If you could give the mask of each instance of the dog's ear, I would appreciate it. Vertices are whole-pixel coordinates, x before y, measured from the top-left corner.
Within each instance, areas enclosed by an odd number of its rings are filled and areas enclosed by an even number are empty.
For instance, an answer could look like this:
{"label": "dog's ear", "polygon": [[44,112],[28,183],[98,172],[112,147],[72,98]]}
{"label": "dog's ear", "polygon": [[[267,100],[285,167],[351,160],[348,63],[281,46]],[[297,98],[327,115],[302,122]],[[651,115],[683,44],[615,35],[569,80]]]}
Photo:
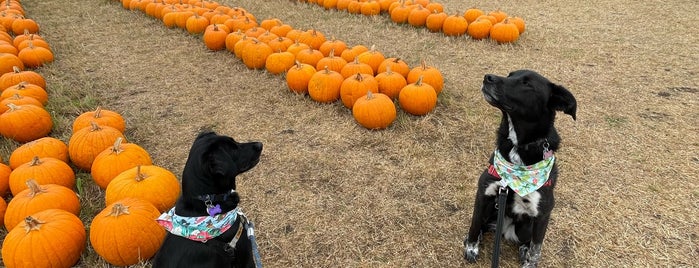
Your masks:
{"label": "dog's ear", "polygon": [[549,100],[549,104],[550,108],[556,111],[562,111],[566,114],[570,115],[575,121],[576,119],[577,102],[575,98],[570,91],[562,86],[551,83],[551,96]]}
{"label": "dog's ear", "polygon": [[229,148],[228,144],[221,142],[216,142],[211,144],[210,144],[203,156],[203,163],[207,172],[213,177],[218,178],[230,178],[235,170],[235,163],[230,157],[227,151]]}

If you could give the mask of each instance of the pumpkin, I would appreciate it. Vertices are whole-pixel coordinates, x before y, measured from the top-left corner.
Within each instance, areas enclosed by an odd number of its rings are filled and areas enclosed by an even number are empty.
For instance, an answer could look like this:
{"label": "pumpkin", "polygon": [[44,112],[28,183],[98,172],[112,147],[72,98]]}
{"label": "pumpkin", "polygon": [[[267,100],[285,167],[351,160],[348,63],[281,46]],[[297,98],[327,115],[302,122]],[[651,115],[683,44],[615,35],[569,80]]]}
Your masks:
{"label": "pumpkin", "polygon": [[504,21],[494,24],[490,32],[490,38],[500,43],[509,43],[517,41],[519,37],[519,31],[518,27],[507,19],[502,20]]}
{"label": "pumpkin", "polygon": [[366,74],[373,76],[374,74],[374,70],[369,64],[360,62],[357,56],[352,62],[349,62],[340,70],[340,74],[345,78],[349,78],[354,76],[359,73]]}
{"label": "pumpkin", "polygon": [[125,132],[125,120],[121,114],[112,110],[104,109],[99,105],[94,111],[90,111],[84,112],[79,115],[73,120],[72,129],[72,134],[83,128],[91,126],[91,122],[94,122],[101,126],[109,126],[115,128],[121,132]]}
{"label": "pumpkin", "polygon": [[0,74],[4,74],[6,73],[13,72],[15,67],[22,71],[26,68],[24,64],[17,55],[9,53],[0,53]]}
{"label": "pumpkin", "polygon": [[47,136],[51,131],[53,124],[50,114],[42,107],[34,105],[15,105],[11,103],[7,104],[10,109],[0,115],[0,135],[7,137],[21,143],[30,141]]}
{"label": "pumpkin", "polygon": [[379,65],[378,69],[378,73],[386,72],[389,66],[390,66],[392,71],[398,73],[407,78],[408,75],[411,69],[409,65],[403,60],[400,58],[391,57],[393,58],[387,58]]}
{"label": "pumpkin", "polygon": [[300,38],[301,33],[303,33],[303,31],[299,29],[290,29],[285,36],[286,37],[291,39],[295,41],[299,41],[300,42],[299,38]]}
{"label": "pumpkin", "polygon": [[430,85],[426,83],[423,83],[423,78],[421,75],[420,78],[414,83],[409,84],[400,91],[398,100],[401,108],[408,113],[414,115],[424,115],[433,110],[437,102],[437,94],[434,88]]}
{"label": "pumpkin", "polygon": [[526,26],[525,22],[522,18],[518,17],[510,17],[508,18],[510,22],[515,24],[517,27],[519,31],[520,35],[525,32],[526,28]]}
{"label": "pumpkin", "polygon": [[16,66],[12,66],[12,71],[7,73],[2,74],[0,77],[0,91],[11,86],[19,84],[21,82],[25,82],[36,85],[46,90],[46,82],[43,76],[31,70],[22,70]]}
{"label": "pumpkin", "polygon": [[30,42],[27,47],[19,51],[18,57],[23,63],[27,67],[34,68],[42,66],[53,61],[54,57],[53,53],[49,49],[39,46],[35,46]]}
{"label": "pumpkin", "polygon": [[483,10],[476,8],[468,8],[464,13],[464,17],[467,21],[469,24],[475,21],[480,16],[485,14]]}
{"label": "pumpkin", "polygon": [[260,36],[266,32],[266,30],[262,28],[258,27],[253,27],[244,31],[244,34],[250,37],[258,38]]}
{"label": "pumpkin", "polygon": [[282,25],[283,23],[280,19],[276,18],[270,18],[262,20],[259,24],[259,26],[266,30],[270,30],[275,26]]}
{"label": "pumpkin", "polygon": [[68,153],[68,146],[62,141],[53,137],[43,137],[23,144],[12,151],[9,160],[9,165],[13,170],[25,163],[32,161],[36,157],[42,158],[49,157],[57,159],[67,163],[69,162]]}
{"label": "pumpkin", "polygon": [[26,181],[32,179],[41,184],[55,184],[64,186],[71,189],[75,186],[75,173],[71,167],[66,163],[55,158],[49,157],[41,157],[35,156],[31,161],[20,165],[10,173],[9,180],[10,189],[13,195],[15,195],[24,190],[27,189]]}
{"label": "pumpkin", "polygon": [[429,31],[434,32],[440,32],[442,29],[444,21],[448,16],[446,13],[442,12],[434,12],[427,16],[425,22],[425,26]]}
{"label": "pumpkin", "polygon": [[257,37],[257,39],[269,45],[269,41],[270,42],[279,38],[279,36],[268,31],[265,31],[265,32]]}
{"label": "pumpkin", "polygon": [[312,48],[317,50],[326,40],[325,36],[321,32],[314,29],[310,29],[301,33],[299,36],[299,40],[300,42],[308,44]]}
{"label": "pumpkin", "polygon": [[288,88],[292,91],[299,94],[304,94],[308,92],[308,84],[311,77],[316,73],[316,69],[313,66],[296,61],[296,64],[290,68],[287,72],[286,76],[286,80]]}
{"label": "pumpkin", "polygon": [[291,26],[287,24],[280,24],[282,25],[273,26],[270,30],[270,32],[276,34],[277,36],[284,37],[288,37],[287,35],[289,31],[293,30],[292,26]]}
{"label": "pumpkin", "polygon": [[352,108],[352,114],[357,123],[366,128],[371,129],[383,129],[389,126],[396,118],[396,108],[394,102],[387,96],[381,93],[373,93],[369,90],[366,95],[356,100],[355,104]]}
{"label": "pumpkin", "polygon": [[361,12],[361,7],[362,3],[358,1],[351,1],[347,6],[347,12],[351,14],[360,14]]}
{"label": "pumpkin", "polygon": [[327,56],[322,58],[317,62],[316,67],[317,70],[321,70],[327,67],[328,68],[339,73],[342,69],[347,63],[343,58],[335,56],[335,54],[333,50],[331,50],[330,54]]}
{"label": "pumpkin", "polygon": [[73,133],[69,139],[68,146],[69,158],[74,165],[79,168],[86,171],[90,171],[93,162],[96,156],[111,145],[119,137],[125,138],[121,131],[109,126],[102,126],[95,122],[91,122],[91,126],[83,128]]}
{"label": "pumpkin", "polygon": [[408,75],[406,80],[408,84],[417,82],[417,81],[422,75],[422,82],[426,83],[432,86],[438,95],[442,90],[444,81],[441,72],[436,68],[432,66],[428,66],[423,59],[420,66],[412,68]]}
{"label": "pumpkin", "polygon": [[435,2],[431,2],[426,5],[425,6],[426,9],[433,13],[435,12],[439,13],[444,11],[444,6],[440,3]]}
{"label": "pumpkin", "polygon": [[243,64],[250,69],[261,69],[265,68],[266,58],[273,53],[272,49],[265,43],[253,38],[250,43],[245,46],[243,50],[242,56]]}
{"label": "pumpkin", "polygon": [[4,197],[9,190],[9,177],[11,173],[12,169],[7,165],[0,163],[0,201]]}
{"label": "pumpkin", "polygon": [[133,198],[126,198],[109,205],[94,217],[90,225],[90,243],[97,254],[110,264],[117,266],[124,266],[133,265],[149,259],[154,256],[164,240],[167,231],[154,220],[159,217],[160,213],[153,205],[144,200]]}
{"label": "pumpkin", "polygon": [[23,33],[25,34],[15,36],[12,42],[15,47],[19,47],[22,42],[28,41],[43,40],[45,39],[38,34],[34,34],[27,32]]}
{"label": "pumpkin", "polygon": [[9,110],[9,106],[6,105],[10,103],[11,103],[15,105],[28,105],[26,104],[35,105],[43,108],[43,104],[41,102],[34,98],[29,96],[22,96],[17,93],[12,96],[7,98],[2,99],[0,102],[0,114],[4,113],[5,111]]}
{"label": "pumpkin", "polygon": [[207,48],[214,51],[223,50],[225,47],[225,40],[229,32],[226,26],[222,24],[213,24],[208,26],[204,32],[203,36],[203,40]]}
{"label": "pumpkin", "polygon": [[7,204],[4,199],[5,198],[0,198],[0,226],[1,228],[4,221],[4,217],[6,212]]}
{"label": "pumpkin", "polygon": [[140,165],[124,171],[112,179],[105,191],[105,199],[107,206],[123,198],[130,197],[142,199],[147,201],[154,205],[161,213],[173,207],[181,191],[180,183],[174,174],[165,168],[153,165]]}
{"label": "pumpkin", "polygon": [[488,15],[482,15],[480,16],[475,20],[479,20],[477,19],[482,18],[490,20],[491,24],[493,25],[497,23],[498,22],[496,17]]}
{"label": "pumpkin", "polygon": [[4,89],[0,95],[0,99],[5,99],[17,94],[21,96],[26,96],[31,97],[39,101],[42,104],[38,106],[46,105],[48,102],[48,94],[46,90],[37,85],[22,81],[17,84]]}
{"label": "pumpkin", "polygon": [[343,51],[348,48],[344,41],[338,40],[333,36],[332,36],[330,40],[326,40],[323,44],[322,43],[318,50],[326,56],[329,56],[331,51],[333,51],[335,56],[336,55],[341,56]]}
{"label": "pumpkin", "polygon": [[269,41],[268,44],[272,50],[276,52],[280,51],[284,52],[287,51],[288,47],[295,43],[294,42],[294,41],[286,37],[278,37],[274,39]]}
{"label": "pumpkin", "polygon": [[361,2],[360,5],[360,13],[363,15],[368,16],[379,15],[381,11],[381,7],[379,3],[376,1],[368,1],[366,2]]}
{"label": "pumpkin", "polygon": [[314,68],[318,65],[317,64],[320,59],[324,58],[324,55],[318,50],[311,47],[309,47],[309,48],[301,50],[296,54],[296,60],[302,63],[304,63],[313,66]]}
{"label": "pumpkin", "polygon": [[482,17],[477,19],[473,23],[469,24],[467,31],[468,35],[472,38],[477,40],[486,38],[490,35],[490,31],[492,27],[492,21],[484,17]]}
{"label": "pumpkin", "polygon": [[186,22],[188,18],[194,15],[194,12],[190,10],[179,10],[181,11],[172,12],[176,14],[175,22],[177,27],[182,29],[186,29]]}
{"label": "pumpkin", "polygon": [[257,39],[253,38],[255,37],[250,37],[246,35],[239,40],[239,41],[235,43],[233,50],[234,55],[238,58],[242,60],[243,54],[244,50],[245,52],[245,47],[250,44]]}
{"label": "pumpkin", "polygon": [[33,19],[21,17],[14,20],[11,27],[12,31],[15,35],[20,35],[26,32],[33,33],[38,33],[39,31],[39,25]]}
{"label": "pumpkin", "polygon": [[407,20],[408,24],[409,24],[416,27],[421,27],[425,26],[427,18],[432,12],[421,5],[420,5],[410,11]]}
{"label": "pumpkin", "polygon": [[385,60],[385,56],[379,51],[376,50],[374,45],[372,45],[371,49],[368,51],[361,53],[357,56],[357,60],[362,63],[368,64],[372,68],[373,72],[372,75],[378,73],[378,68],[381,63]]}
{"label": "pumpkin", "polygon": [[286,51],[290,52],[296,56],[300,51],[305,50],[310,48],[311,47],[307,44],[299,42],[301,41],[296,40],[294,43],[289,46],[288,46]]}
{"label": "pumpkin", "polygon": [[15,54],[15,56],[18,52],[18,48],[13,45],[9,42],[0,40],[0,53],[6,53]]}
{"label": "pumpkin", "polygon": [[462,16],[456,15],[449,15],[444,21],[442,27],[442,31],[445,35],[450,36],[460,36],[466,33],[468,27],[468,23],[466,19]]}
{"label": "pumpkin", "polygon": [[324,9],[328,10],[332,9],[336,9],[337,4],[338,0],[323,0],[322,5],[324,8]]}
{"label": "pumpkin", "polygon": [[408,5],[404,2],[403,1],[400,5],[392,9],[389,14],[392,21],[399,24],[402,24],[407,22],[410,12],[413,8],[416,8],[412,4]]}
{"label": "pumpkin", "polygon": [[195,13],[194,15],[189,17],[186,21],[185,28],[190,34],[198,34],[203,33],[206,28],[209,24],[209,19],[200,15]]}
{"label": "pumpkin", "polygon": [[501,22],[506,18],[508,17],[508,14],[500,10],[496,10],[492,11],[489,11],[487,15],[495,17],[497,22]]}
{"label": "pumpkin", "polygon": [[265,69],[269,72],[273,74],[280,74],[285,72],[295,64],[295,56],[291,52],[285,51],[278,51],[280,52],[273,53],[268,56],[265,63]]}
{"label": "pumpkin", "polygon": [[141,165],[152,165],[152,160],[148,152],[139,145],[132,143],[124,143],[122,138],[118,137],[114,143],[114,145],[106,149],[96,156],[91,169],[90,173],[95,183],[103,189],[106,189],[110,181],[122,172],[131,168]]}
{"label": "pumpkin", "polygon": [[357,73],[352,76],[345,79],[342,83],[340,89],[341,100],[344,106],[351,109],[357,99],[365,95],[368,90],[374,93],[378,93],[378,83],[372,75],[364,73]]}
{"label": "pumpkin", "polygon": [[241,30],[237,30],[237,31],[229,33],[226,37],[224,41],[225,47],[227,51],[234,53],[234,50],[235,44],[246,36]]}
{"label": "pumpkin", "polygon": [[374,78],[377,80],[378,84],[379,93],[385,94],[387,96],[391,99],[397,98],[400,92],[407,84],[406,78],[402,75],[398,73],[392,71],[392,67],[390,65],[386,67],[386,71],[379,74]]}
{"label": "pumpkin", "polygon": [[36,46],[45,48],[51,51],[51,49],[49,45],[45,40],[37,38],[33,38],[35,39],[31,39],[25,40],[21,42],[17,46],[17,51],[19,51],[27,47],[29,47],[30,44]]}
{"label": "pumpkin", "polygon": [[64,186],[55,184],[39,184],[34,180],[30,179],[26,181],[27,188],[16,194],[7,206],[7,212],[5,216],[4,223],[9,231],[13,228],[28,216],[47,209],[59,209],[64,210],[78,216],[80,212],[80,203],[77,194],[72,190]]}
{"label": "pumpkin", "polygon": [[369,50],[370,49],[365,46],[361,45],[357,45],[347,49],[346,49],[340,54],[343,59],[349,63],[350,62],[354,61],[356,57],[360,54]]}
{"label": "pumpkin", "polygon": [[344,78],[339,72],[332,70],[326,65],[322,70],[318,71],[314,74],[311,77],[308,84],[308,93],[310,98],[321,103],[332,103],[340,98],[340,88]]}
{"label": "pumpkin", "polygon": [[76,215],[60,209],[47,209],[27,217],[8,233],[3,242],[1,251],[4,264],[7,268],[24,267],[71,267],[77,263],[86,244],[86,233],[84,225]]}

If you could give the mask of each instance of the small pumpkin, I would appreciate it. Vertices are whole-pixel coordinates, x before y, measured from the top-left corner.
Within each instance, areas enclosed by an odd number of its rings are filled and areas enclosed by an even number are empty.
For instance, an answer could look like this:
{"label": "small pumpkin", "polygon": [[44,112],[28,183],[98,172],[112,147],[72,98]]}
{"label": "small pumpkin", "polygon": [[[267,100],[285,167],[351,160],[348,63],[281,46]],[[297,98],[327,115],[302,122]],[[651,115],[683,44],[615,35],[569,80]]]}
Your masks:
{"label": "small pumpkin", "polygon": [[431,85],[438,95],[442,91],[444,82],[443,77],[440,71],[436,67],[427,65],[426,61],[423,60],[420,66],[417,66],[411,69],[406,79],[408,84],[417,82],[417,80],[422,76],[422,82]]}
{"label": "small pumpkin", "polygon": [[468,35],[472,38],[478,40],[486,38],[490,35],[490,31],[492,27],[492,22],[488,19],[483,17],[479,17],[481,18],[476,19],[473,23],[469,24],[467,31]]}
{"label": "small pumpkin", "polygon": [[24,63],[25,67],[34,68],[42,66],[48,63],[53,62],[54,58],[52,51],[44,47],[39,46],[35,46],[30,42],[27,47],[20,50],[17,56]]}
{"label": "small pumpkin", "polygon": [[379,15],[381,11],[381,7],[379,3],[376,1],[367,1],[363,2],[360,2],[360,12],[362,15],[369,16]]}
{"label": "small pumpkin", "polygon": [[67,163],[69,162],[68,153],[68,146],[63,141],[53,137],[43,137],[23,144],[12,151],[9,160],[9,165],[12,169],[16,169],[21,165],[31,161],[36,157],[40,158],[49,157],[57,159]]}
{"label": "small pumpkin", "polygon": [[129,197],[142,199],[152,203],[161,213],[173,207],[180,194],[181,190],[180,184],[175,175],[167,169],[153,165],[148,165],[142,166],[140,165],[124,171],[112,179],[105,191],[105,200],[107,205],[113,204],[121,199]]}
{"label": "small pumpkin", "polygon": [[500,10],[495,10],[494,11],[490,11],[487,15],[495,17],[497,22],[501,22],[508,17],[508,14]]}
{"label": "small pumpkin", "polygon": [[426,83],[423,83],[423,78],[421,75],[418,80],[414,83],[409,84],[400,91],[398,100],[401,108],[408,113],[414,115],[425,115],[433,110],[437,102],[437,94],[434,88],[430,85]]}
{"label": "small pumpkin", "polygon": [[345,79],[342,83],[340,89],[341,100],[344,106],[351,109],[356,101],[356,100],[365,95],[368,90],[374,93],[378,93],[378,83],[372,75],[364,73],[357,73],[352,76]]}
{"label": "small pumpkin", "polygon": [[0,163],[0,199],[2,199],[6,195],[9,190],[9,177],[12,171],[12,170],[9,166],[2,163]]}
{"label": "small pumpkin", "polygon": [[320,51],[326,56],[330,55],[330,52],[333,51],[335,56],[336,55],[341,56],[342,52],[346,49],[347,49],[347,45],[344,41],[338,40],[333,36],[332,36],[330,40],[326,40],[323,44],[322,43],[318,50]]}
{"label": "small pumpkin", "polygon": [[225,42],[226,38],[229,33],[228,27],[222,24],[210,24],[206,29],[203,35],[203,39],[204,43],[208,49],[215,51],[222,50],[226,47]]}
{"label": "small pumpkin", "polygon": [[469,24],[473,22],[479,17],[482,15],[486,14],[485,13],[483,10],[476,8],[468,8],[464,13],[464,17],[467,21]]}
{"label": "small pumpkin", "polygon": [[46,82],[43,76],[34,71],[30,70],[22,70],[16,66],[12,66],[12,72],[5,73],[0,76],[0,90],[7,88],[11,86],[19,84],[21,82],[25,82],[36,85],[46,90]]}
{"label": "small pumpkin", "polygon": [[352,108],[352,112],[353,116],[357,122],[364,127],[370,129],[384,129],[394,122],[397,114],[394,102],[387,96],[381,93],[373,93],[369,90],[366,95],[356,100],[355,104]]}
{"label": "small pumpkin", "polygon": [[186,30],[191,34],[198,34],[203,33],[206,28],[209,24],[209,19],[196,13],[188,18],[187,18],[185,26]]}
{"label": "small pumpkin", "polygon": [[311,47],[307,48],[309,49],[304,49],[300,51],[296,54],[296,60],[302,63],[304,63],[312,66],[315,68],[320,60],[325,56],[318,50]]}
{"label": "small pumpkin", "polygon": [[26,32],[33,33],[38,33],[39,31],[39,26],[37,22],[32,19],[23,17],[21,17],[16,19],[12,22],[11,31],[16,35],[20,35]]}
{"label": "small pumpkin", "polygon": [[308,84],[308,93],[310,98],[321,103],[330,103],[334,102],[340,98],[340,88],[344,78],[339,72],[332,70],[326,65],[325,68],[312,75]]}
{"label": "small pumpkin", "polygon": [[139,145],[132,143],[124,143],[122,138],[118,137],[114,143],[114,145],[106,149],[96,156],[93,162],[90,173],[95,183],[103,189],[106,189],[110,181],[122,172],[140,165],[152,165],[152,160],[148,152]]}
{"label": "small pumpkin", "polygon": [[4,217],[6,213],[7,204],[4,199],[5,198],[0,198],[0,226],[1,228],[4,221]]}
{"label": "small pumpkin", "polygon": [[286,37],[278,37],[274,39],[269,41],[268,44],[272,50],[276,52],[280,51],[284,52],[287,51],[288,47],[292,45],[294,41]]}
{"label": "small pumpkin", "polygon": [[376,50],[375,45],[372,45],[371,49],[368,51],[361,53],[357,56],[357,60],[362,63],[364,63],[368,65],[372,68],[373,72],[372,75],[374,75],[378,73],[378,68],[383,61],[385,60],[385,56],[380,51]]}
{"label": "small pumpkin", "polygon": [[89,171],[96,156],[111,145],[112,145],[116,138],[120,137],[125,139],[123,133],[115,128],[108,126],[102,126],[95,122],[91,122],[91,126],[83,128],[73,133],[69,139],[68,146],[69,158],[74,165],[82,170]]}
{"label": "small pumpkin", "polygon": [[335,71],[339,73],[342,69],[347,63],[343,58],[335,56],[335,52],[331,51],[329,55],[318,60],[316,67],[317,70],[321,70],[325,68],[326,67],[331,70]]}
{"label": "small pumpkin", "polygon": [[340,54],[343,59],[349,63],[350,62],[354,61],[356,57],[360,54],[369,50],[370,49],[365,46],[361,45],[357,45],[347,49],[346,49]]}
{"label": "small pumpkin", "polygon": [[398,73],[392,71],[391,65],[386,67],[386,71],[379,74],[375,77],[378,83],[379,93],[385,94],[387,96],[391,99],[396,99],[401,91],[407,84],[406,78],[402,75]]}
{"label": "small pumpkin", "polygon": [[526,25],[524,20],[520,17],[510,17],[508,18],[510,22],[515,24],[517,27],[519,31],[520,35],[525,32],[526,28]]}
{"label": "small pumpkin", "polygon": [[434,32],[440,32],[442,29],[444,21],[448,16],[448,14],[443,12],[434,12],[432,13],[426,17],[425,26],[429,31]]}
{"label": "small pumpkin", "polygon": [[35,105],[40,107],[44,107],[42,103],[36,99],[32,97],[28,96],[22,96],[17,93],[12,96],[7,98],[2,99],[0,102],[0,114],[4,113],[5,111],[9,110],[9,106],[6,105],[10,103],[11,103],[15,105]]}
{"label": "small pumpkin", "polygon": [[290,52],[286,51],[280,51],[270,54],[267,58],[265,64],[265,69],[269,72],[273,74],[280,74],[285,72],[295,64],[295,59],[294,55]]}
{"label": "small pumpkin", "polygon": [[314,29],[309,29],[309,30],[302,32],[299,37],[299,41],[303,43],[307,44],[314,49],[319,49],[319,47],[328,39],[326,39],[324,34]]}
{"label": "small pumpkin", "polygon": [[110,264],[117,266],[130,266],[149,259],[157,252],[164,240],[167,231],[154,220],[161,214],[156,207],[144,200],[133,198],[126,198],[109,205],[94,217],[90,226],[90,241],[93,248],[98,255]]}
{"label": "small pumpkin", "polygon": [[511,43],[517,41],[519,38],[519,30],[517,26],[513,23],[508,20],[510,19],[504,19],[503,21],[495,24],[492,28],[490,32],[490,38],[500,43]]}
{"label": "small pumpkin", "polygon": [[316,68],[308,64],[301,63],[297,61],[295,65],[290,68],[287,72],[286,76],[286,80],[288,88],[293,92],[300,94],[306,94],[308,91],[308,84],[312,76],[316,73]]}
{"label": "small pumpkin", "polygon": [[241,30],[237,30],[237,31],[229,33],[226,37],[224,41],[225,47],[227,51],[234,53],[235,44],[246,36]]}
{"label": "small pumpkin", "polygon": [[31,97],[37,100],[42,104],[38,106],[45,106],[48,102],[48,94],[45,89],[37,85],[22,81],[17,84],[4,89],[0,95],[0,99],[5,99],[17,94],[22,96],[26,96]]}
{"label": "small pumpkin", "polygon": [[1,252],[4,265],[9,268],[18,267],[71,267],[77,263],[86,244],[86,232],[83,223],[76,215],[61,209],[48,209],[28,216],[7,234],[3,242]]}
{"label": "small pumpkin", "polygon": [[94,111],[90,111],[84,112],[79,115],[73,120],[72,129],[73,133],[83,128],[91,126],[91,122],[94,122],[101,126],[109,126],[115,128],[121,132],[125,132],[125,120],[121,114],[117,112],[112,110],[104,109],[99,105]]}
{"label": "small pumpkin", "polygon": [[407,78],[408,75],[411,69],[409,65],[403,60],[400,58],[394,57],[390,57],[392,58],[387,58],[380,64],[378,69],[378,73],[386,72],[389,66],[393,72],[398,73]]}
{"label": "small pumpkin", "polygon": [[0,135],[7,137],[21,143],[30,141],[47,136],[51,131],[53,124],[50,114],[42,107],[34,105],[24,104],[26,105],[15,105],[9,102],[8,107],[10,109],[0,115]]}
{"label": "small pumpkin", "polygon": [[40,184],[31,179],[26,181],[27,189],[23,190],[15,195],[10,201],[7,206],[7,212],[5,216],[4,223],[9,231],[13,228],[28,216],[47,209],[59,209],[64,210],[78,216],[80,212],[80,203],[77,194],[72,190],[64,186],[55,184]]}
{"label": "small pumpkin", "polygon": [[410,11],[408,16],[407,23],[413,26],[417,27],[421,27],[425,26],[427,19],[427,18],[432,12],[428,9],[424,7],[420,5]]}
{"label": "small pumpkin", "polygon": [[9,53],[0,53],[0,74],[4,74],[6,73],[13,72],[14,68],[16,68],[22,71],[25,69],[25,65],[22,61],[17,55]]}
{"label": "small pumpkin", "polygon": [[461,36],[467,32],[468,24],[467,20],[463,16],[455,15],[449,15],[444,21],[442,27],[442,31],[445,35],[450,36]]}
{"label": "small pumpkin", "polygon": [[266,58],[273,53],[272,49],[267,44],[256,39],[252,39],[252,42],[245,46],[242,54],[242,58],[244,65],[250,69],[261,69],[265,68]]}
{"label": "small pumpkin", "polygon": [[27,180],[32,179],[41,185],[48,184],[57,184],[72,189],[75,185],[75,173],[69,165],[62,161],[51,157],[35,157],[30,161],[19,166],[10,173],[9,180],[10,189],[13,195],[15,195],[29,187],[26,184]]}
{"label": "small pumpkin", "polygon": [[276,34],[277,36],[284,37],[288,37],[287,34],[294,28],[288,24],[280,24],[282,25],[273,26],[270,30],[270,32]]}
{"label": "small pumpkin", "polygon": [[374,75],[374,71],[372,67],[368,64],[359,61],[358,57],[355,57],[355,58],[352,62],[348,62],[340,71],[340,73],[343,77],[348,78],[352,77],[359,73],[366,74],[373,76]]}

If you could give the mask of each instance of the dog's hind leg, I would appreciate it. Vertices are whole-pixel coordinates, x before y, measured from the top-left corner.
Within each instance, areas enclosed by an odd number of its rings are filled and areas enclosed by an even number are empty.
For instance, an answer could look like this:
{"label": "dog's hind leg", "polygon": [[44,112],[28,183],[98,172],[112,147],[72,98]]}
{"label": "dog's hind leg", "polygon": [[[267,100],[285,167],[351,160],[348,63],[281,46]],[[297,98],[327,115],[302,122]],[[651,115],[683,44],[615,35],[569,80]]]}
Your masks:
{"label": "dog's hind leg", "polygon": [[537,266],[541,258],[541,251],[542,245],[549,221],[549,217],[547,213],[543,216],[536,218],[533,229],[532,239],[523,257],[522,252],[524,244],[520,247],[520,259],[522,262],[522,268],[532,268]]}

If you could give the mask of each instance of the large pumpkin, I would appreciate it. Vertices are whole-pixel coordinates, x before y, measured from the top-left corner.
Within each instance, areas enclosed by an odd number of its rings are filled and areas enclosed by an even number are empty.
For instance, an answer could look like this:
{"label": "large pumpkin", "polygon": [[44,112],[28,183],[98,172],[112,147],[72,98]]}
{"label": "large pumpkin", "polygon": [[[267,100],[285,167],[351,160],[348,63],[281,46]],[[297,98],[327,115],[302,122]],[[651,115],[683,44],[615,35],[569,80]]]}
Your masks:
{"label": "large pumpkin", "polygon": [[86,232],[83,224],[79,218],[72,213],[59,209],[48,209],[34,214],[26,218],[8,233],[2,245],[2,256],[4,264],[7,268],[32,267],[71,267],[77,263],[86,244]]}
{"label": "large pumpkin", "polygon": [[108,126],[101,126],[94,122],[92,122],[90,127],[86,127],[79,130],[72,134],[68,144],[68,151],[71,162],[81,169],[87,171],[91,170],[92,163],[97,155],[110,146],[119,137],[124,138],[124,135],[118,129]]}
{"label": "large pumpkin", "polygon": [[72,126],[72,132],[74,133],[79,130],[86,127],[90,127],[92,122],[94,122],[101,126],[109,126],[115,128],[121,132],[125,132],[125,121],[121,114],[112,110],[104,109],[99,106],[93,111],[88,111],[82,113],[74,119]]}
{"label": "large pumpkin", "polygon": [[28,188],[15,195],[10,201],[8,205],[4,223],[8,230],[13,228],[28,216],[35,213],[48,209],[61,209],[78,216],[80,212],[80,204],[77,194],[72,190],[63,186],[55,184],[39,184],[34,180],[30,180],[25,181]]}
{"label": "large pumpkin", "polygon": [[47,136],[50,133],[53,126],[53,122],[49,113],[42,107],[34,105],[15,105],[10,103],[8,105],[10,109],[0,115],[0,134],[21,143],[30,141]]}
{"label": "large pumpkin", "polygon": [[288,88],[292,91],[299,94],[306,94],[308,91],[308,84],[311,78],[316,72],[315,67],[308,64],[301,63],[297,61],[295,65],[290,68],[287,72],[286,76],[286,80]]}
{"label": "large pumpkin", "polygon": [[159,217],[160,213],[152,204],[144,200],[133,198],[124,198],[108,206],[93,218],[90,227],[90,241],[94,251],[106,261],[115,266],[124,266],[133,265],[151,258],[157,251],[165,238],[166,232],[155,220]]}
{"label": "large pumpkin", "polygon": [[68,153],[68,146],[62,141],[53,137],[45,137],[28,142],[16,148],[11,154],[9,160],[9,165],[13,170],[25,163],[32,161],[33,158],[38,156],[39,158],[48,157],[55,158],[67,163],[69,162]]}
{"label": "large pumpkin", "polygon": [[308,85],[308,93],[310,98],[321,103],[330,103],[340,99],[340,88],[344,79],[342,75],[326,66],[324,69],[317,72],[311,76]]}
{"label": "large pumpkin", "polygon": [[75,186],[75,174],[72,168],[62,160],[50,157],[44,157],[40,158],[35,156],[32,160],[19,166],[11,172],[9,179],[10,189],[13,195],[15,195],[27,188],[26,181],[32,179],[41,184],[56,184],[64,186],[71,189]]}
{"label": "large pumpkin", "polygon": [[422,76],[422,82],[431,85],[438,95],[442,91],[444,82],[443,77],[440,71],[436,67],[427,65],[424,59],[419,66],[412,68],[408,75],[406,80],[408,84],[417,82],[417,80]]}
{"label": "large pumpkin", "polygon": [[368,90],[374,93],[378,93],[378,83],[372,75],[362,73],[358,73],[353,76],[346,78],[342,83],[340,89],[340,94],[341,100],[344,106],[351,109],[353,106],[356,100],[365,95]]}
{"label": "large pumpkin", "polygon": [[256,39],[252,39],[252,42],[245,46],[242,54],[242,58],[243,62],[248,68],[253,69],[261,69],[265,68],[266,58],[273,53],[271,47],[265,43]]}
{"label": "large pumpkin", "polygon": [[406,78],[402,75],[396,72],[393,72],[391,65],[386,67],[386,71],[381,73],[377,74],[375,78],[378,82],[379,92],[386,95],[391,99],[394,99],[398,97],[399,93],[407,84]]}
{"label": "large pumpkin", "polygon": [[395,119],[397,114],[395,105],[392,99],[385,95],[380,93],[373,93],[369,90],[366,95],[358,99],[357,100],[352,108],[352,112],[353,116],[358,123],[364,127],[370,129],[383,129],[389,126]]}
{"label": "large pumpkin", "polygon": [[96,156],[91,168],[91,174],[95,183],[103,189],[106,189],[109,183],[115,177],[124,171],[140,165],[152,165],[152,160],[148,152],[137,144],[131,143],[122,143],[123,139],[119,136],[115,141],[114,145],[106,149]]}
{"label": "large pumpkin", "polygon": [[145,166],[138,166],[127,170],[114,177],[105,190],[105,198],[107,206],[123,198],[129,197],[138,198],[151,202],[159,211],[163,212],[173,207],[180,194],[181,190],[180,184],[175,175],[168,170],[158,166],[150,165]]}
{"label": "large pumpkin", "polygon": [[408,113],[414,115],[424,115],[433,110],[437,102],[437,94],[433,87],[427,83],[423,83],[422,76],[414,83],[409,84],[400,91],[399,96],[399,103],[401,108]]}

